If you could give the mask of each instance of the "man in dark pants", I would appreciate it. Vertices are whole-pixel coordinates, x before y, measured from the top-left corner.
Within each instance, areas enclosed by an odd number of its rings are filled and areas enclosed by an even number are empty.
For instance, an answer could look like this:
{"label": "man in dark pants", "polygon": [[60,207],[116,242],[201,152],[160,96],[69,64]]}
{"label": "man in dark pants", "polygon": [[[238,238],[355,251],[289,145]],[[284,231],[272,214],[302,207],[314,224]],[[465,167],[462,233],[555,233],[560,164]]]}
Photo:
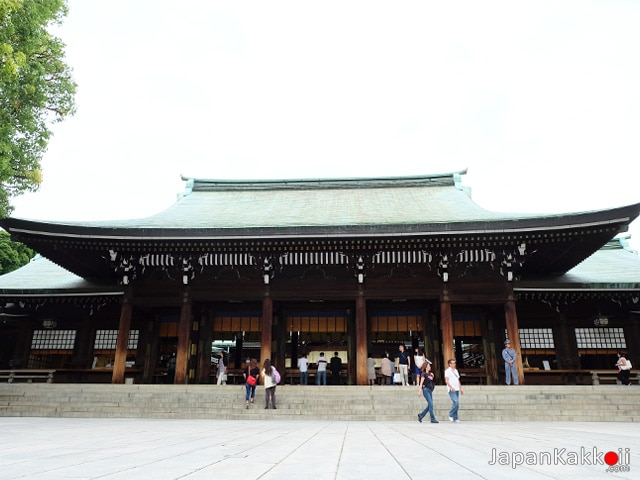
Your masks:
{"label": "man in dark pants", "polygon": [[342,367],[342,361],[340,357],[338,352],[336,351],[331,359],[330,364],[330,368],[332,375],[332,383],[335,385],[339,385],[341,382],[340,376]]}

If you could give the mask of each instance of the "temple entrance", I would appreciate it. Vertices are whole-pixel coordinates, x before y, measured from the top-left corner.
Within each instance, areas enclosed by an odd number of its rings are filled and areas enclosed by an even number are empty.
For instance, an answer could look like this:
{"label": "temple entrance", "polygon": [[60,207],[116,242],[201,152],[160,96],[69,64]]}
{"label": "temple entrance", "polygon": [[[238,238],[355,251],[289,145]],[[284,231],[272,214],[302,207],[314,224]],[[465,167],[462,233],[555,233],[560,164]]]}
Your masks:
{"label": "temple entrance", "polygon": [[217,381],[218,365],[222,352],[225,353],[224,361],[226,362],[226,383],[242,383],[244,370],[252,359],[256,359],[259,364],[265,359],[261,359],[261,342],[262,320],[261,313],[257,307],[249,306],[243,308],[231,308],[214,310],[210,318],[207,340],[211,346],[209,351],[210,371],[210,382]]}
{"label": "temple entrance", "polygon": [[478,306],[476,307],[463,307],[455,308],[453,314],[454,351],[458,369],[464,384],[494,384],[497,379],[497,355],[493,340],[493,330],[489,327],[493,322],[487,321],[493,314],[488,306]]}
{"label": "temple entrance", "polygon": [[323,355],[328,363],[337,351],[343,367],[338,377],[333,378],[329,368],[326,374],[328,383],[336,382],[342,384],[351,383],[353,377],[352,366],[355,353],[349,326],[352,321],[352,311],[347,307],[334,309],[324,308],[316,310],[291,308],[284,309],[282,314],[285,332],[283,336],[277,336],[278,352],[284,352],[284,364],[286,368],[287,382],[294,384],[300,382],[300,372],[298,368],[298,360],[305,355],[308,363],[308,384],[316,384],[318,380],[318,361]]}

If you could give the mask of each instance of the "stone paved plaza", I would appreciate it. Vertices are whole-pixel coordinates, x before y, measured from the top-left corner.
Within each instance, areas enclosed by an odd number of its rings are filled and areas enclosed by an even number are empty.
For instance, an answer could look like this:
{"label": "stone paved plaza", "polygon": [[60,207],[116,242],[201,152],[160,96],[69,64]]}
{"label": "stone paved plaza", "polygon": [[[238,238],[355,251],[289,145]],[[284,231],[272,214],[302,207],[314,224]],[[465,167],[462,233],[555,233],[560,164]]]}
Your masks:
{"label": "stone paved plaza", "polygon": [[[451,478],[461,479],[635,479],[640,469],[640,430],[635,423],[464,422],[453,424],[445,420],[438,424],[411,422],[370,422],[257,420],[253,421],[126,419],[0,417],[0,479],[54,480],[59,479],[151,479],[155,480],[196,479],[234,480],[274,479],[347,480]],[[617,468],[629,471],[609,472],[605,460],[612,461],[612,452],[618,456]]]}

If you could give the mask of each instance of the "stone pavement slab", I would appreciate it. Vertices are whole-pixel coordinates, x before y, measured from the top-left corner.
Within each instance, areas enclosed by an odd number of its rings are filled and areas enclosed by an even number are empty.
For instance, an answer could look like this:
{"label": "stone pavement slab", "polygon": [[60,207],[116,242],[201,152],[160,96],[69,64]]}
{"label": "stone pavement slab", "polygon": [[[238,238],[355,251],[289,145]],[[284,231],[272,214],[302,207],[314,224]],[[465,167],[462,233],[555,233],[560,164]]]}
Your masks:
{"label": "stone pavement slab", "polygon": [[[454,476],[455,480],[472,479],[636,479],[640,470],[640,430],[635,423],[485,422],[451,423],[383,422],[256,420],[252,421],[6,417],[0,419],[0,480],[115,479],[191,480],[200,479],[233,480],[308,478],[314,480],[410,479],[439,478]],[[616,455],[615,472],[607,471]]]}

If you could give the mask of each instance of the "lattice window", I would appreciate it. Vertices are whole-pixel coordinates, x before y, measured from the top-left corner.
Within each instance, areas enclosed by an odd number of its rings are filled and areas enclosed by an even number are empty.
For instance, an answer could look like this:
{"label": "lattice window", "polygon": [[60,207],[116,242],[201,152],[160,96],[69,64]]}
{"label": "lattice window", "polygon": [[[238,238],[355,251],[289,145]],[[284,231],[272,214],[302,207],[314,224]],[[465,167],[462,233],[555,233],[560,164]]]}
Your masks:
{"label": "lattice window", "polygon": [[[95,336],[94,349],[99,350],[116,350],[117,344],[118,330],[97,330]],[[137,349],[139,337],[139,330],[130,330],[127,349],[132,350]]]}
{"label": "lattice window", "polygon": [[34,330],[32,339],[31,348],[33,350],[53,350],[57,351],[64,350],[74,350],[76,335],[76,330],[46,330]]}
{"label": "lattice window", "polygon": [[[520,344],[522,349],[554,349],[555,347],[552,328],[521,328],[519,331]],[[506,337],[506,329],[505,331],[505,339]]]}
{"label": "lattice window", "polygon": [[624,336],[624,332],[622,328],[609,327],[605,328],[575,328],[575,332],[578,349],[609,349],[613,350],[620,349],[626,349],[626,342]]}

